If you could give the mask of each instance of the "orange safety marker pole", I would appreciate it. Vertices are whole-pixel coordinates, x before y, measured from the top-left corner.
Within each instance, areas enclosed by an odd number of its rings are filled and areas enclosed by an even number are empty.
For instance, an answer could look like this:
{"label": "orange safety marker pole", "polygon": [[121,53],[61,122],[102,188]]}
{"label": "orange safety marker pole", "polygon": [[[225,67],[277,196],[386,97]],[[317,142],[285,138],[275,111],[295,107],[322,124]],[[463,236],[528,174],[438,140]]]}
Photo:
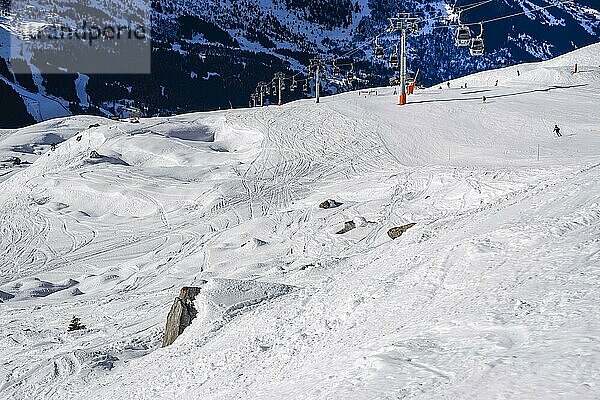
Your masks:
{"label": "orange safety marker pole", "polygon": [[403,105],[407,104],[407,97],[406,93],[401,93],[399,99],[399,105]]}

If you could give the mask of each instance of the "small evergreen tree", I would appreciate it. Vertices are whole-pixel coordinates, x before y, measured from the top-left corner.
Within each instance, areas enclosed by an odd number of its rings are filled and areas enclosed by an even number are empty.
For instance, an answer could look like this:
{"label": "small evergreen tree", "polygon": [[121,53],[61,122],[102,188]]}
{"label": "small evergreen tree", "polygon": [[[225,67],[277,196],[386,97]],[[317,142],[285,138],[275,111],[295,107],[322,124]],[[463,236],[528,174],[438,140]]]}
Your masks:
{"label": "small evergreen tree", "polygon": [[86,327],[85,325],[81,324],[80,319],[79,317],[73,316],[71,321],[68,327],[68,331],[73,331],[85,329]]}

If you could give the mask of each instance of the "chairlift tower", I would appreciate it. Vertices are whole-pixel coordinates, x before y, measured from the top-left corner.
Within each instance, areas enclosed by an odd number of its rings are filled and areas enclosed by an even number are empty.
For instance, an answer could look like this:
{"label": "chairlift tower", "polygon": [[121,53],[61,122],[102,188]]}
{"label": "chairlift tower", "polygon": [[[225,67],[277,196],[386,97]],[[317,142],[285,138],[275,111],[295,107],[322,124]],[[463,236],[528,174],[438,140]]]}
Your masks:
{"label": "chairlift tower", "polygon": [[406,44],[406,40],[407,32],[414,32],[418,30],[418,23],[420,22],[419,18],[413,17],[408,13],[400,13],[390,19],[390,26],[388,30],[390,32],[401,32],[400,61],[401,90],[398,105],[405,105],[407,101],[406,86],[406,73],[407,67]]}
{"label": "chairlift tower", "polygon": [[320,81],[321,69],[325,67],[325,62],[321,59],[317,58],[315,59],[311,59],[309,69],[314,72],[315,84],[315,102],[318,103],[320,102]]}
{"label": "chairlift tower", "polygon": [[278,106],[282,106],[282,93],[284,86],[284,79],[286,78],[285,74],[279,72],[274,75],[275,82],[276,80],[277,90],[278,102]]}
{"label": "chairlift tower", "polygon": [[259,99],[259,103],[258,106],[263,107],[264,105],[264,95],[266,91],[267,85],[267,83],[263,81],[262,81],[257,84],[257,94]]}

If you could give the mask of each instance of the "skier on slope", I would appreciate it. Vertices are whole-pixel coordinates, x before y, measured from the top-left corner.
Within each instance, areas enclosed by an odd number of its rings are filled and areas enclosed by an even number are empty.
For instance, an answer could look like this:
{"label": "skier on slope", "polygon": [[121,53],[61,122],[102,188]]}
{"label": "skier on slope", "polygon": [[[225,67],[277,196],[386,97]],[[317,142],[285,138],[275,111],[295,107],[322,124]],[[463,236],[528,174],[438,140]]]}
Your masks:
{"label": "skier on slope", "polygon": [[562,137],[562,134],[560,133],[560,129],[556,123],[553,131],[557,136],[558,137]]}

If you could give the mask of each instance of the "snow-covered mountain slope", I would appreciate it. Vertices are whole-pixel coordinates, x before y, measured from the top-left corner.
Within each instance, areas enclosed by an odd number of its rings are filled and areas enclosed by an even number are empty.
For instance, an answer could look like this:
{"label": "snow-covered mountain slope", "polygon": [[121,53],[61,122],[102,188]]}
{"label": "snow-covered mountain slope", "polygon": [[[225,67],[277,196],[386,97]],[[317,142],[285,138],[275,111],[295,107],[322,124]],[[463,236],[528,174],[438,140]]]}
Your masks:
{"label": "snow-covered mountain slope", "polygon": [[[8,399],[80,398],[121,399],[304,399],[357,398],[481,399],[485,398],[594,399],[598,392],[600,231],[600,45],[593,45],[556,60],[511,68],[487,72],[451,82],[451,87],[417,90],[406,107],[398,107],[390,89],[380,89],[378,97],[352,93],[323,98],[319,106],[306,99],[279,107],[190,114],[131,123],[86,117],[58,119],[24,129],[0,131],[0,309],[3,321],[0,339],[0,397]],[[172,300],[184,284],[204,287],[196,302],[200,315],[172,346],[159,348],[166,315]],[[387,229],[409,223],[417,224],[394,241],[387,236]],[[66,332],[72,315],[80,317],[87,330]],[[318,204],[329,197],[343,203],[339,208],[319,209]],[[345,234],[336,234],[351,219],[358,227]],[[4,160],[16,156],[31,163],[15,166]],[[553,124],[561,126],[562,138],[553,137]],[[574,61],[581,72],[570,74]],[[93,150],[105,157],[89,158]]]}
{"label": "snow-covered mountain slope", "polygon": [[[398,39],[397,35],[383,34],[379,40],[388,50],[384,60],[373,59],[373,37],[384,32],[389,23],[388,18],[399,12],[409,12],[423,20],[420,33],[409,36],[409,67],[414,73],[418,68],[420,82],[427,85],[492,68],[547,59],[598,41],[600,30],[600,11],[597,0],[560,1],[548,0],[494,0],[481,2],[472,0],[310,0],[217,0],[189,1],[169,0],[116,2],[112,0],[98,0],[89,8],[70,1],[36,1],[21,10],[13,4],[13,12],[0,13],[0,101],[15,108],[15,113],[0,109],[0,126],[13,128],[59,116],[81,113],[123,116],[132,105],[148,116],[245,106],[259,81],[270,81],[277,71],[290,75],[305,72],[310,58],[316,56],[341,57],[342,75],[332,75],[332,67],[324,89],[332,93],[387,83],[396,72],[387,65],[387,60]],[[5,63],[7,50],[20,43],[19,34],[42,17],[62,18],[61,24],[79,26],[89,11],[111,20],[133,20],[122,15],[132,13],[134,20],[144,15],[152,4],[152,73],[148,75],[117,75],[77,70],[59,64],[70,57],[46,62],[47,45],[40,54],[24,49],[22,56]],[[471,27],[473,35],[479,35],[478,21],[492,21],[485,24],[485,56],[470,58],[468,49],[454,46],[455,26],[459,9],[469,9],[460,15],[463,23],[476,23]],[[304,97],[305,93],[285,91],[284,102]],[[350,62],[354,62],[355,80],[345,79]],[[98,65],[110,66],[113,62],[97,55]],[[60,68],[70,69],[71,74],[53,75]],[[27,74],[15,76],[16,66]]]}

